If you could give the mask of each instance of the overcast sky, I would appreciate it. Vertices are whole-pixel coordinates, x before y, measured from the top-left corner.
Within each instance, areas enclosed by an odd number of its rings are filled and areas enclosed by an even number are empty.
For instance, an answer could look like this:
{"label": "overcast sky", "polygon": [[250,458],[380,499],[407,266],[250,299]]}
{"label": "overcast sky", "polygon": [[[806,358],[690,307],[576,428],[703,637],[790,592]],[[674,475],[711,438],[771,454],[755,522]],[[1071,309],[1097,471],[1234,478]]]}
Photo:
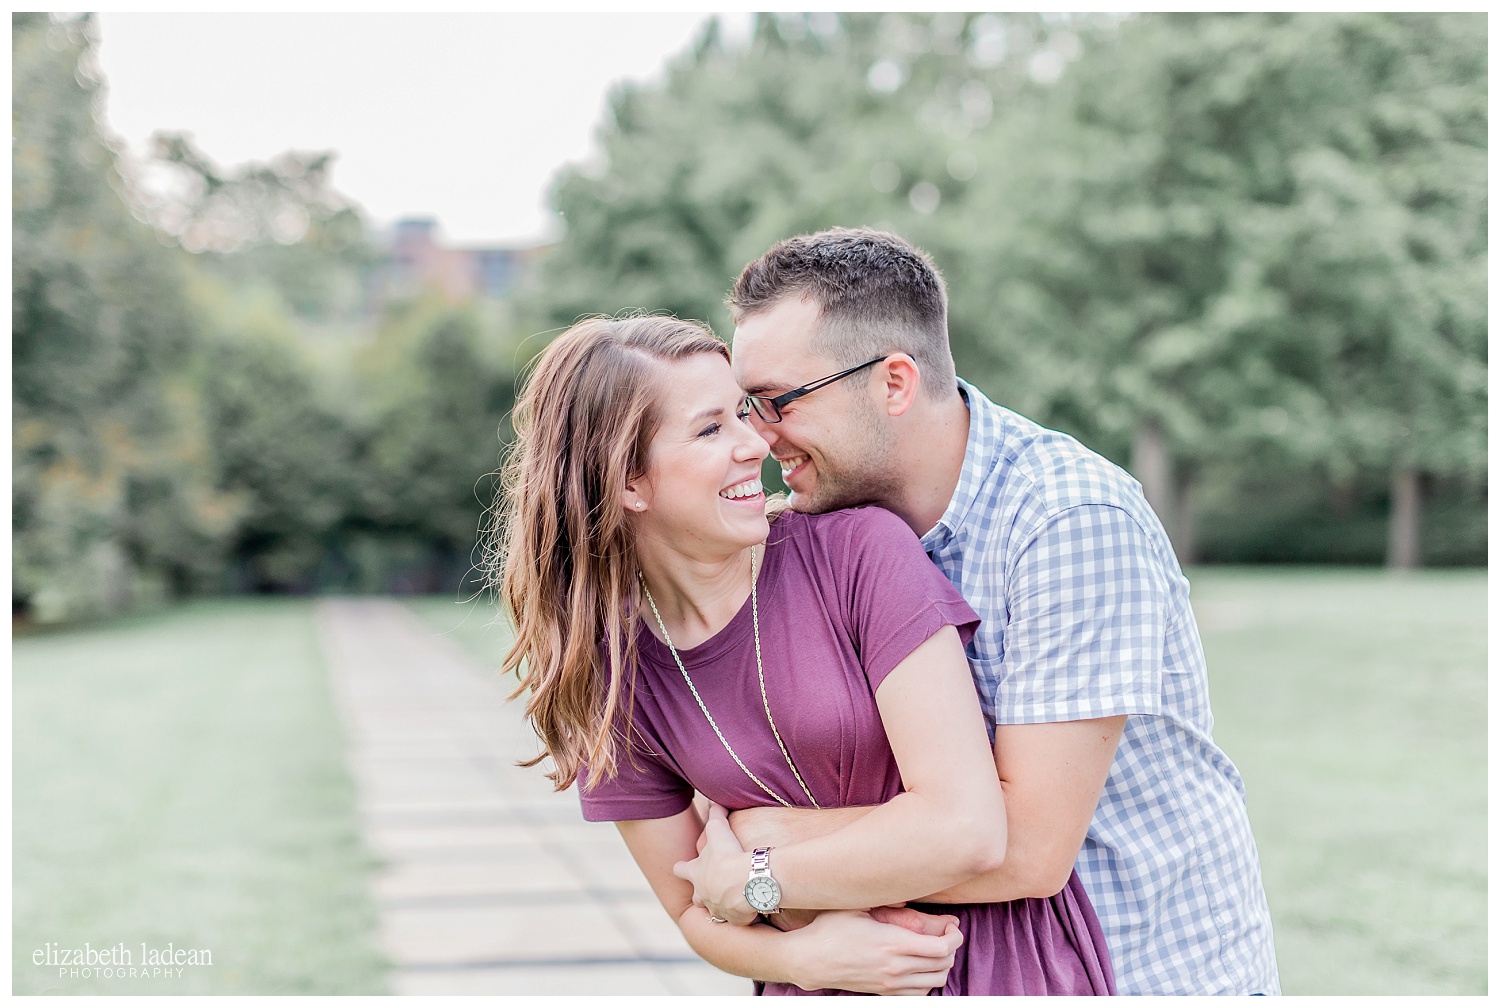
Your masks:
{"label": "overcast sky", "polygon": [[[381,226],[405,215],[436,215],[448,240],[458,243],[524,243],[544,239],[556,225],[545,207],[546,186],[558,166],[587,157],[610,83],[623,78],[649,79],[658,75],[666,59],[688,47],[709,15],[700,13],[616,14],[133,14],[108,12],[98,15],[108,126],[139,155],[154,130],[187,130],[219,165],[267,159],[286,149],[338,151],[333,183]],[[730,38],[748,33],[749,14],[723,14]]]}

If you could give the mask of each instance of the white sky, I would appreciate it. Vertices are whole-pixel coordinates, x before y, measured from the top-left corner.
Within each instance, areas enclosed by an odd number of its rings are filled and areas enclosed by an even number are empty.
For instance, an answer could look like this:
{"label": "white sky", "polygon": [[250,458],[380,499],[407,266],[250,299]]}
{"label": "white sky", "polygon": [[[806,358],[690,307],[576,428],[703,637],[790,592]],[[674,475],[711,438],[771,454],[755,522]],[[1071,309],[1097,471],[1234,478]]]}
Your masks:
{"label": "white sky", "polygon": [[[460,244],[532,242],[556,235],[555,217],[545,207],[547,185],[560,165],[588,157],[612,81],[655,78],[668,58],[688,47],[709,15],[702,13],[227,14],[105,12],[98,16],[108,126],[139,156],[155,130],[186,130],[219,165],[268,159],[287,149],[338,151],[332,180],[337,189],[360,204],[377,226],[407,215],[435,215],[447,240]],[[747,36],[750,14],[722,15],[729,39]]]}

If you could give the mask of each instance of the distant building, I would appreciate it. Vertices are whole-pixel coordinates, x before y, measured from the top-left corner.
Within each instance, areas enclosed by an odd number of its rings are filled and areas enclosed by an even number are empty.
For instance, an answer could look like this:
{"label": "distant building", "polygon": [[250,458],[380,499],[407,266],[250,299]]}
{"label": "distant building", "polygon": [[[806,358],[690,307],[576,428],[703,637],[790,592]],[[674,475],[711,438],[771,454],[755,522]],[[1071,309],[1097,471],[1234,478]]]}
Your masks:
{"label": "distant building", "polygon": [[376,274],[374,296],[377,302],[414,295],[425,289],[436,289],[452,302],[459,302],[477,298],[504,298],[518,286],[533,261],[547,246],[519,247],[447,247],[438,243],[437,222],[433,217],[404,218],[397,222],[387,241],[385,262]]}

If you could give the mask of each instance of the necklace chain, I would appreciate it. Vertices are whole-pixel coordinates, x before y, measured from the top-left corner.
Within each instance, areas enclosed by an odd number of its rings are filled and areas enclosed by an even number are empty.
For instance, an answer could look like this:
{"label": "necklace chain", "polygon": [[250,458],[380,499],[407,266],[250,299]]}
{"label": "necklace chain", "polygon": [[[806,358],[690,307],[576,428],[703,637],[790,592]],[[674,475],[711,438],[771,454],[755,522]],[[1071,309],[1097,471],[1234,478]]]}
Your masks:
{"label": "necklace chain", "polygon": [[[790,802],[783,798],[758,778],[737,755],[718,726],[692,681],[671,639],[663,619],[646,584],[642,573],[640,578],[643,591],[662,633],[663,638],[692,694],[721,743],[743,772],[768,795],[784,806],[793,807]],[[751,552],[751,603],[757,672],[765,712],[773,734],[784,758],[813,807],[820,807],[793,762],[772,717],[764,677],[758,621],[758,608],[756,586],[757,566],[753,546]]]}

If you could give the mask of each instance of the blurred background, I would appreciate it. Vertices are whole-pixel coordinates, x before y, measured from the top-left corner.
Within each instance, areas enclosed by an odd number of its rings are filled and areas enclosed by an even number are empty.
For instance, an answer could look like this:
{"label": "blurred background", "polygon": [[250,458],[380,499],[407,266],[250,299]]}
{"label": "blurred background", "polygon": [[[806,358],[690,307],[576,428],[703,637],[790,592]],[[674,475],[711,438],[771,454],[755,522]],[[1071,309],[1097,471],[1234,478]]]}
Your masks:
{"label": "blurred background", "polygon": [[[295,903],[244,901],[292,835],[338,892],[320,902],[330,959],[221,969],[202,990],[332,993],[381,988],[375,919],[314,600],[332,596],[388,596],[490,668],[504,647],[480,588],[476,547],[506,443],[517,377],[550,337],[582,315],[644,308],[703,320],[728,338],[723,296],[742,266],[780,238],[837,225],[892,229],[930,253],[947,280],[957,370],[1003,405],[1076,436],[1141,479],[1195,584],[1223,744],[1247,776],[1288,993],[1485,993],[1485,567],[1487,556],[1487,17],[1483,14],[780,14],[566,16],[13,15],[12,541],[15,732],[16,991],[45,989],[29,962],[39,944],[161,918],[163,940],[223,917],[229,942],[261,940]],[[205,713],[245,719],[244,684],[288,678],[239,728],[204,735]],[[181,29],[178,63],[129,45]],[[224,774],[183,783],[207,745]],[[244,870],[227,904],[201,886]],[[223,50],[258,54],[248,89],[243,76]],[[103,858],[105,882],[82,883],[75,869]],[[255,825],[201,814],[238,803]],[[251,769],[269,744],[286,765]]]}

